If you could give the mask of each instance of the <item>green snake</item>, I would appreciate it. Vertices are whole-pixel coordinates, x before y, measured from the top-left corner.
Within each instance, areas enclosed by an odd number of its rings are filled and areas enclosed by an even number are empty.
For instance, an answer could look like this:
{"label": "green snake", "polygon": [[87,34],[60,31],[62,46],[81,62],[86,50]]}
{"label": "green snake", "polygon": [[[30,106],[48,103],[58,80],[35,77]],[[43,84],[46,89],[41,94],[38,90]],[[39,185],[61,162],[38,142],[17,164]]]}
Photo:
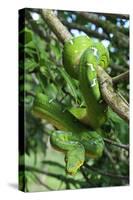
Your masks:
{"label": "green snake", "polygon": [[[57,128],[58,130],[51,131],[50,142],[54,148],[65,153],[66,169],[68,173],[72,175],[76,174],[78,170],[83,164],[86,158],[92,158],[96,159],[102,156],[103,151],[104,147],[104,142],[102,137],[99,133],[99,130],[102,124],[106,122],[107,116],[107,106],[102,99],[99,86],[96,70],[97,64],[104,68],[108,67],[109,61],[109,55],[108,51],[101,42],[95,42],[87,36],[79,36],[71,39],[64,44],[63,53],[63,64],[65,69],[70,76],[75,79],[79,80],[79,87],[85,103],[85,108],[77,109],[73,108],[70,110],[64,109],[64,105],[56,101],[50,101],[49,97],[44,94],[40,93],[36,95],[34,102],[33,109],[33,113],[39,117],[47,120]],[[86,125],[87,123],[90,127],[89,129],[85,124],[81,123],[85,119]]]}

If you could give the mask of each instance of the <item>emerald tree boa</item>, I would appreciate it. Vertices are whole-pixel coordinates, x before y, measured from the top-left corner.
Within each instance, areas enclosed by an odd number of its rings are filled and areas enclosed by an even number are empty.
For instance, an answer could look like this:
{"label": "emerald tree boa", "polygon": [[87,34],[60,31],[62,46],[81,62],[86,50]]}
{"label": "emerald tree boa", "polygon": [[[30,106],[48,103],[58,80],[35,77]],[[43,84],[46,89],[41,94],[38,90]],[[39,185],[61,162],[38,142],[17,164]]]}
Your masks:
{"label": "emerald tree boa", "polygon": [[[83,110],[77,108],[75,113],[75,109],[65,110],[63,105],[55,101],[50,101],[49,97],[44,94],[37,94],[34,101],[33,109],[33,113],[39,117],[48,120],[52,124],[59,130],[51,131],[50,140],[51,143],[54,148],[65,153],[66,169],[68,173],[73,175],[77,173],[78,169],[83,165],[84,161],[88,158],[92,158],[97,159],[102,156],[103,151],[104,147],[104,142],[99,132],[101,125],[104,124],[107,118],[107,106],[102,99],[98,82],[96,70],[97,65],[99,65],[105,69],[109,63],[109,54],[107,49],[99,42],[95,42],[87,36],[78,36],[80,37],[75,37],[68,41],[64,44],[63,53],[63,64],[65,69],[70,76],[75,79],[79,80],[79,87],[84,100],[86,106]],[[84,118],[86,124],[90,125],[90,129],[80,122]],[[80,114],[82,111],[82,118],[81,120]]]}

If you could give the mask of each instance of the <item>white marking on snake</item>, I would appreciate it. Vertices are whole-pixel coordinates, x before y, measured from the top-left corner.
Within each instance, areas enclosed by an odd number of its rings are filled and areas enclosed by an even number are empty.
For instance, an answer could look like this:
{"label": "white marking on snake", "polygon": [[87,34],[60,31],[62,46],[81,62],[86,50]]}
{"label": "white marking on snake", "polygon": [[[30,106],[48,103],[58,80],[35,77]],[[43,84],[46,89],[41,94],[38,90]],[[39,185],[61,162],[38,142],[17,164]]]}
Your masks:
{"label": "white marking on snake", "polygon": [[94,50],[94,56],[97,56],[97,51],[98,51],[95,47],[91,47],[92,50]]}
{"label": "white marking on snake", "polygon": [[91,71],[95,71],[94,66],[93,68],[93,64],[89,63],[87,63],[87,66],[90,66],[91,70]]}
{"label": "white marking on snake", "polygon": [[94,87],[96,84],[96,80],[98,79],[94,78],[92,81],[91,87]]}

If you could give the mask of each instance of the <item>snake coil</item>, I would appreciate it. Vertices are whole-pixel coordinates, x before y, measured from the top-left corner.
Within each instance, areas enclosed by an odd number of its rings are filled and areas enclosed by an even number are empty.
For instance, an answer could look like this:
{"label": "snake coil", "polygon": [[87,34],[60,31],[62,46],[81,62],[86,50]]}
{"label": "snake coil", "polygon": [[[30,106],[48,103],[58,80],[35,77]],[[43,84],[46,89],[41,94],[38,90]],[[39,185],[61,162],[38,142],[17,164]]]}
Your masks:
{"label": "snake coil", "polygon": [[43,94],[37,94],[34,103],[33,108],[33,112],[38,116],[46,119],[54,125],[60,131],[52,131],[50,138],[51,143],[57,150],[65,152],[66,169],[68,173],[73,175],[77,173],[77,171],[84,162],[86,157],[93,158],[99,158],[102,154],[104,148],[104,144],[103,140],[101,136],[97,131],[100,127],[106,120],[107,116],[106,111],[107,111],[107,107],[103,101],[101,96],[96,70],[97,64],[104,68],[108,67],[109,61],[109,55],[107,49],[99,42],[95,42],[87,36],[78,36],[80,37],[75,37],[68,41],[64,44],[63,53],[63,64],[65,69],[71,77],[78,80],[81,93],[84,99],[86,107],[85,117],[87,120],[87,122],[93,130],[91,131],[82,124],[78,120],[74,115],[67,110],[64,111],[64,108],[58,103],[54,101],[50,102],[48,97]]}
{"label": "snake coil", "polygon": [[65,43],[63,51],[63,63],[66,70],[70,75],[72,77],[78,80],[79,80],[80,89],[85,101],[86,106],[87,110],[88,120],[89,125],[96,129],[102,125],[105,122],[106,118],[106,107],[104,103],[103,104],[102,99],[97,78],[96,67],[98,65],[106,69],[109,63],[109,55],[107,49],[103,46],[104,45],[100,42],[95,43],[92,39],[87,36],[80,36],[75,38],[74,38]]}

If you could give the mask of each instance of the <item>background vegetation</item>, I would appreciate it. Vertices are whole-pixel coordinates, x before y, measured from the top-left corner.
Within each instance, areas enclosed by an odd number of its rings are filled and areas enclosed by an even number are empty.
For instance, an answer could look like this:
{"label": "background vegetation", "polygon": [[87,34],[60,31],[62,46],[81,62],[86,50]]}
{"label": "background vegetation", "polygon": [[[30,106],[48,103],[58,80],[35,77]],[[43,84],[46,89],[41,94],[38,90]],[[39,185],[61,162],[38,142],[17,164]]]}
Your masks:
{"label": "background vegetation", "polygon": [[[81,169],[75,177],[66,174],[65,168],[64,155],[61,153],[53,149],[49,143],[49,137],[47,133],[48,129],[54,129],[54,127],[45,120],[41,120],[32,115],[32,107],[34,96],[38,91],[46,94],[52,99],[56,99],[64,104],[68,107],[74,105],[82,105],[82,100],[79,91],[73,94],[73,89],[76,90],[76,82],[74,81],[70,83],[68,79],[65,79],[64,75],[61,69],[62,63],[62,51],[63,45],[49,27],[43,17],[42,18],[41,10],[35,9],[25,9],[25,19],[23,23],[20,18],[20,38],[25,38],[24,42],[20,40],[19,48],[20,52],[20,59],[19,63],[20,71],[20,107],[25,109],[25,117],[24,121],[25,133],[25,140],[22,136],[24,133],[22,128],[20,131],[20,173],[19,175],[20,189],[26,191],[36,191],[55,190],[112,186],[127,185],[129,182],[128,175],[129,177],[128,145],[129,141],[128,124],[109,108],[109,117],[103,129],[106,133],[106,145],[104,153],[101,159],[97,161],[91,160],[85,165]],[[111,60],[107,72],[111,77],[115,77],[125,72],[128,74],[129,66],[129,18],[127,15],[123,15],[96,13],[90,13],[67,11],[54,11],[62,23],[66,26],[73,36],[83,35],[87,35],[91,37],[95,40],[102,41],[103,43],[109,50]],[[125,101],[129,102],[129,87],[128,76],[126,75],[114,82],[114,88],[120,95],[124,97]],[[120,146],[112,145],[110,141],[120,144]],[[24,139],[25,144],[21,141]],[[23,144],[25,148],[23,152]]]}

